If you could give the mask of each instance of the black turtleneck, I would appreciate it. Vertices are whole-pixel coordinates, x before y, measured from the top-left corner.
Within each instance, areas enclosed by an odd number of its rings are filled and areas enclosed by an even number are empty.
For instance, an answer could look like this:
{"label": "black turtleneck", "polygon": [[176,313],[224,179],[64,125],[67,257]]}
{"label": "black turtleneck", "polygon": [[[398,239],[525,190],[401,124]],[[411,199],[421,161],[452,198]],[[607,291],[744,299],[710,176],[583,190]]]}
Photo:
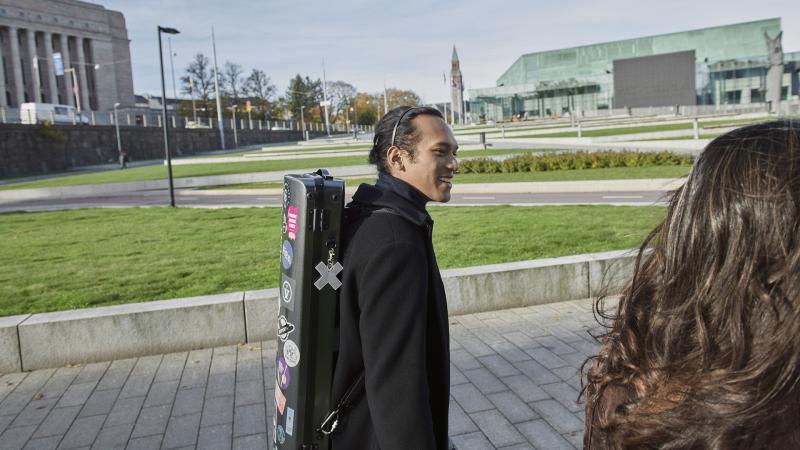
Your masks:
{"label": "black turtleneck", "polygon": [[411,203],[415,208],[424,213],[427,214],[426,205],[430,200],[408,183],[385,172],[379,172],[377,181],[375,187],[382,190],[389,190],[395,193]]}

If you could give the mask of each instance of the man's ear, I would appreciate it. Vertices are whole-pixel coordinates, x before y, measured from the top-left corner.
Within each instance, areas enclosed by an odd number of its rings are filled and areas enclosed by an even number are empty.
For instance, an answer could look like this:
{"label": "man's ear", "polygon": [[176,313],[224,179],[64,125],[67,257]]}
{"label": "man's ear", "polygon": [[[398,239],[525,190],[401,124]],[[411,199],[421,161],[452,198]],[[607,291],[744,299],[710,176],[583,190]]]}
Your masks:
{"label": "man's ear", "polygon": [[386,160],[390,174],[393,174],[405,170],[403,159],[404,151],[396,146],[391,146],[387,151],[387,156]]}

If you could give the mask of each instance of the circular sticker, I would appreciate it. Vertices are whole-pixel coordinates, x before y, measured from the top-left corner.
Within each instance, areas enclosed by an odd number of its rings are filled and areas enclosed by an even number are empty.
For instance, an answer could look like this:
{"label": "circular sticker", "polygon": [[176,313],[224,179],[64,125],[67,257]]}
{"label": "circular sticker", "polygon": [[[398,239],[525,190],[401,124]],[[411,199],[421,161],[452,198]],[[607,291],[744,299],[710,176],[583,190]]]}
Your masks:
{"label": "circular sticker", "polygon": [[300,360],[300,352],[298,346],[291,340],[287,340],[284,345],[284,356],[286,363],[289,367],[296,367]]}
{"label": "circular sticker", "polygon": [[285,390],[288,388],[290,381],[290,372],[289,367],[286,363],[285,359],[282,356],[278,358],[277,369],[278,384],[280,389]]}
{"label": "circular sticker", "polygon": [[277,434],[276,432],[278,443],[280,444],[284,444],[285,442],[286,437],[284,429],[282,425],[278,425],[277,430]]}
{"label": "circular sticker", "polygon": [[282,248],[281,255],[281,259],[283,267],[287,270],[291,267],[293,259],[293,250],[291,245],[289,241],[285,240]]}
{"label": "circular sticker", "polygon": [[287,280],[284,280],[282,284],[282,298],[285,303],[290,303],[292,299],[292,295],[293,295],[291,283]]}

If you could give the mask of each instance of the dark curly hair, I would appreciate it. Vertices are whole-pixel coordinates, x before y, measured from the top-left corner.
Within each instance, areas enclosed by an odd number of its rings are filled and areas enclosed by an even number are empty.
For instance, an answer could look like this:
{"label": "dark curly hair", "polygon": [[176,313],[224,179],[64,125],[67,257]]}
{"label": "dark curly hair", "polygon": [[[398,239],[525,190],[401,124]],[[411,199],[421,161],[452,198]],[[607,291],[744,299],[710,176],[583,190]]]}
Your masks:
{"label": "dark curly hair", "polygon": [[800,448],[800,209],[800,123],[784,120],[743,127],[714,139],[697,160],[684,186],[673,194],[664,220],[651,232],[640,249],[633,277],[614,310],[601,298],[594,308],[608,326],[600,351],[587,375],[586,395],[588,431],[585,442],[589,448],[749,449]]}
{"label": "dark curly hair", "polygon": [[[388,169],[386,165],[387,151],[393,144],[407,151],[413,162],[415,153],[415,149],[420,137],[418,131],[414,126],[413,119],[420,115],[432,115],[443,119],[442,112],[432,107],[420,107],[400,106],[391,110],[382,117],[376,126],[372,149],[369,154],[369,162],[376,165],[380,172],[388,173]],[[391,141],[394,132],[394,142]]]}

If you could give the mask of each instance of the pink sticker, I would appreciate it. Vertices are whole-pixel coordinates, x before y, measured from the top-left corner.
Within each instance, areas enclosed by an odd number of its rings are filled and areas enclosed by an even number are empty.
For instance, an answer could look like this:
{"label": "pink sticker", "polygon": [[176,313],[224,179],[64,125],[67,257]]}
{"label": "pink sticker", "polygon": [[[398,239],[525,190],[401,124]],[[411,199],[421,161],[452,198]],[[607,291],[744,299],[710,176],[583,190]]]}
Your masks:
{"label": "pink sticker", "polygon": [[289,240],[295,240],[297,236],[298,224],[298,208],[292,206],[288,206],[287,211],[287,231]]}

